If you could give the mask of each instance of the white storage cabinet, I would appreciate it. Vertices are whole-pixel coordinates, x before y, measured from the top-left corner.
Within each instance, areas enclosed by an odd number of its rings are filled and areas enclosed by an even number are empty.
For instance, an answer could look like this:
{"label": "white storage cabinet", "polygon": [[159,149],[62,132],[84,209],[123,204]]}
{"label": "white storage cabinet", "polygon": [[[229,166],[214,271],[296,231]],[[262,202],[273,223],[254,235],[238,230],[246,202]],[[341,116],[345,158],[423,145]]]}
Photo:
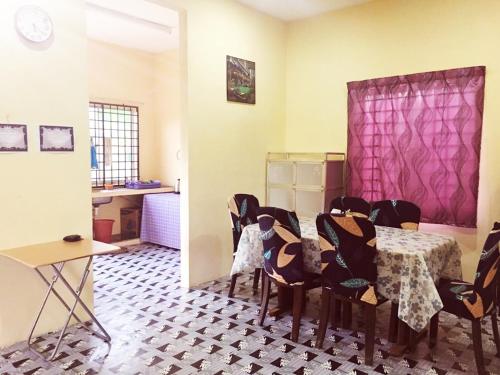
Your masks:
{"label": "white storage cabinet", "polygon": [[326,153],[269,153],[267,159],[266,205],[278,207],[296,212],[298,216],[315,217],[318,213],[327,212],[332,199],[344,194],[344,170],[345,154],[330,152]]}

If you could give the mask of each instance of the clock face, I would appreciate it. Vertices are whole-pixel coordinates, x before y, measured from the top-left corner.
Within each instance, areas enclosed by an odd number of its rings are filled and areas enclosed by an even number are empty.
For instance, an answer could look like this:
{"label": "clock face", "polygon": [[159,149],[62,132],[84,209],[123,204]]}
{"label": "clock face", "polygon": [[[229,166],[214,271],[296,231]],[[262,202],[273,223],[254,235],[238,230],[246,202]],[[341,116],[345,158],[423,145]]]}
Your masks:
{"label": "clock face", "polygon": [[16,14],[15,21],[17,31],[25,38],[29,41],[39,43],[48,40],[52,34],[52,21],[46,12],[37,6],[27,5],[20,8],[19,9]]}

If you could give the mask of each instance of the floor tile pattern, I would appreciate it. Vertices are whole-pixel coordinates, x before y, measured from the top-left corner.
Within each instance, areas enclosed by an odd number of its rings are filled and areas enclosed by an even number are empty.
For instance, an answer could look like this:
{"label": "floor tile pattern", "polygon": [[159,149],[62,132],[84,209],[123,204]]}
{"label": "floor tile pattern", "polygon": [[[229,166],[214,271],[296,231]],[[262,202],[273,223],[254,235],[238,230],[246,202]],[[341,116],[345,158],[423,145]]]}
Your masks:
{"label": "floor tile pattern", "polygon": [[[129,248],[126,253],[96,258],[94,268],[96,314],[112,337],[111,345],[106,344],[77,325],[71,327],[66,335],[62,349],[56,361],[49,363],[41,360],[27,350],[23,342],[0,351],[0,375],[11,374],[163,374],[298,374],[471,374],[475,371],[469,323],[444,313],[440,317],[440,339],[436,349],[430,351],[424,341],[419,344],[416,351],[401,358],[389,357],[386,335],[390,305],[379,307],[377,319],[377,339],[374,366],[364,366],[364,340],[362,316],[358,310],[353,311],[353,331],[340,329],[328,331],[323,350],[314,349],[319,299],[318,291],[310,292],[307,312],[302,322],[299,344],[290,341],[291,317],[287,315],[277,319],[267,318],[264,327],[256,326],[258,296],[252,294],[252,275],[241,275],[234,298],[227,299],[228,279],[216,280],[192,289],[181,288],[179,275],[180,257],[178,251],[154,245],[144,244]],[[494,356],[495,351],[489,319],[483,323],[483,343],[486,364],[491,374],[500,374],[500,359]],[[58,338],[55,332],[37,338],[37,347],[48,352]]]}

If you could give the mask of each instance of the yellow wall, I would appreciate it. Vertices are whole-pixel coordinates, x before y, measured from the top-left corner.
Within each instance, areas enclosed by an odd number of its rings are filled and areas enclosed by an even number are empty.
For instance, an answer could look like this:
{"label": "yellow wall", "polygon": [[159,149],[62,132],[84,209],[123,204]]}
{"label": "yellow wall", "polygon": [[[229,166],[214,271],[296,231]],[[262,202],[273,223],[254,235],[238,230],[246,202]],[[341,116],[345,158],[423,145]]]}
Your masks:
{"label": "yellow wall", "polygon": [[347,95],[346,82],[388,76],[478,65],[487,65],[485,104],[481,155],[478,224],[478,231],[461,230],[448,227],[424,225],[422,229],[448,233],[456,236],[464,252],[464,275],[470,279],[476,266],[480,248],[493,221],[500,219],[500,203],[497,198],[500,193],[500,152],[498,148],[500,112],[498,101],[500,97],[500,52],[496,47],[500,33],[500,2],[495,0],[415,0],[411,1],[389,0],[379,0],[362,5],[292,23],[288,26],[287,51],[287,79],[286,83],[287,107],[286,147],[288,151],[346,151],[347,125]]}
{"label": "yellow wall", "polygon": [[159,177],[156,154],[155,93],[155,54],[92,40],[88,42],[88,67],[89,97],[91,101],[139,106],[139,166],[141,179],[155,179]]}
{"label": "yellow wall", "polygon": [[176,181],[181,175],[181,166],[179,161],[181,156],[181,90],[180,61],[179,50],[172,50],[155,55],[154,68],[154,98],[155,120],[157,130],[156,147],[155,151],[157,156],[156,160],[159,177],[164,185],[174,186]]}
{"label": "yellow wall", "polygon": [[[187,28],[185,39],[181,40],[181,92],[185,94],[181,100],[181,141],[182,147],[181,176],[183,191],[181,195],[182,255],[182,283],[192,285],[228,274],[232,259],[232,246],[230,226],[226,205],[228,196],[237,192],[254,193],[263,203],[264,199],[266,151],[282,150],[284,143],[285,105],[285,53],[286,31],[285,24],[273,18],[254,11],[231,0],[156,0],[157,3],[176,6],[181,12],[181,24]],[[249,105],[226,102],[226,54],[256,61],[256,79],[257,105]]]}
{"label": "yellow wall", "polygon": [[[61,239],[65,234],[78,233],[86,237],[91,236],[91,230],[89,138],[87,112],[86,48],[84,6],[83,0],[60,1],[46,0],[33,0],[29,3],[38,4],[49,13],[54,24],[54,38],[48,49],[28,47],[17,34],[13,26],[14,14],[20,1],[4,0],[0,2],[0,43],[1,47],[0,92],[0,122],[28,124],[29,152],[4,154],[0,155],[1,184],[0,249]],[[0,258],[0,347],[26,338],[36,310],[41,302],[45,288],[34,272],[14,262]],[[39,124],[65,125],[74,126],[75,152],[67,153],[55,153],[39,152]],[[39,333],[62,326],[64,310],[51,300],[46,314],[41,322]],[[91,288],[84,292],[84,299],[92,303]],[[72,279],[79,267],[69,267],[67,271]]]}
{"label": "yellow wall", "polygon": [[[173,185],[179,176],[179,162],[176,157],[176,153],[180,148],[180,91],[178,51],[174,50],[161,53],[150,53],[89,39],[88,48],[88,69],[89,97],[91,101],[139,106],[139,137],[140,145],[139,166],[141,179],[160,179],[164,185]],[[114,219],[113,234],[120,234],[120,208],[140,206],[142,197],[116,197],[111,204],[102,205],[98,211],[97,218]]]}
{"label": "yellow wall", "polygon": [[[189,246],[190,285],[228,274],[232,260],[232,241],[227,206],[227,197],[238,192],[254,193],[262,203],[265,197],[265,159],[267,151],[282,150],[284,141],[285,97],[285,25],[279,21],[246,8],[232,1],[194,1],[188,11],[187,69],[188,77],[187,137],[189,144]],[[256,65],[256,105],[250,105],[226,102],[226,54],[255,61]]]}

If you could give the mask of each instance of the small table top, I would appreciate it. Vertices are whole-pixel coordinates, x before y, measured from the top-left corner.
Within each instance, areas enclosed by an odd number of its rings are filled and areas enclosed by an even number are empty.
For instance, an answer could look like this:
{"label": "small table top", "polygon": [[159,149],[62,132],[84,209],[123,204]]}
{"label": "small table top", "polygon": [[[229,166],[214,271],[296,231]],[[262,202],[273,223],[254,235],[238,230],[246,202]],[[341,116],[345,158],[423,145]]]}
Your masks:
{"label": "small table top", "polygon": [[88,239],[84,239],[76,242],[57,241],[4,250],[0,250],[0,256],[4,256],[21,263],[30,268],[36,268],[73,260],[94,256],[114,253],[120,251],[120,247]]}

